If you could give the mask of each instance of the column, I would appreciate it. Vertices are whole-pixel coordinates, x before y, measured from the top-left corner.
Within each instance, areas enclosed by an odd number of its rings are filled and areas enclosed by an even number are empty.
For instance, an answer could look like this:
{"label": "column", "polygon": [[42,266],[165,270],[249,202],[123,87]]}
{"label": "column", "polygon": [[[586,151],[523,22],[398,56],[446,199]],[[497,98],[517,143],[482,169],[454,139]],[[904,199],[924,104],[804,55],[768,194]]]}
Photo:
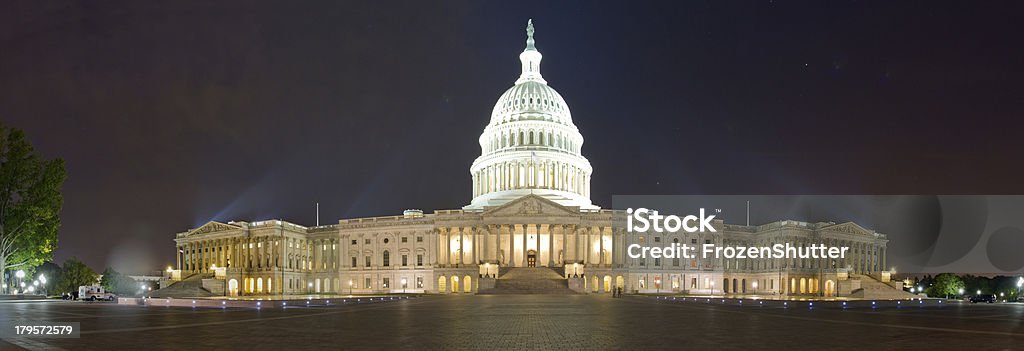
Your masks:
{"label": "column", "polygon": [[535,264],[537,267],[541,266],[540,261],[541,263],[541,256],[540,232],[541,224],[535,224],[535,248],[536,252],[535,257]]}
{"label": "column", "polygon": [[589,227],[585,232],[586,237],[584,253],[585,257],[584,260],[586,265],[587,265],[591,264],[590,255],[591,257],[590,249],[592,245],[591,244],[591,235]]}
{"label": "column", "polygon": [[599,234],[598,238],[599,244],[599,265],[603,266],[605,264],[603,239],[604,231],[604,227],[599,227]]}
{"label": "column", "polygon": [[522,238],[522,260],[521,262],[524,268],[525,267],[527,266],[527,251],[528,253],[527,245],[527,241],[528,237],[527,236],[528,228],[526,224],[521,225],[523,229]]}
{"label": "column", "polygon": [[554,231],[555,225],[547,225],[549,241],[548,250],[549,261],[548,266],[551,267],[555,267],[555,256],[556,254],[554,250],[554,239],[555,241]]}
{"label": "column", "polygon": [[495,252],[494,258],[495,262],[500,265],[501,263],[499,259],[500,248],[501,226],[491,225],[489,227],[489,232],[494,232],[494,242],[495,240],[494,247],[495,247],[494,254]]}
{"label": "column", "polygon": [[479,265],[479,257],[478,252],[480,247],[482,246],[478,240],[479,236],[476,227],[471,227],[472,244],[471,248],[472,250],[472,257],[473,259],[471,263],[473,265]]}
{"label": "column", "polygon": [[464,227],[458,227],[459,235],[459,243],[458,241],[459,246],[458,255],[456,263],[460,265],[464,264],[465,253],[464,246],[465,239],[464,236]]}
{"label": "column", "polygon": [[509,241],[509,249],[506,255],[509,267],[515,267],[514,256],[514,242],[515,244],[514,235],[514,223],[513,225],[503,226],[508,228],[509,236],[510,236]]}
{"label": "column", "polygon": [[562,236],[562,255],[560,265],[564,267],[565,261],[568,257],[567,246],[567,231],[568,225],[560,225],[560,229]]}

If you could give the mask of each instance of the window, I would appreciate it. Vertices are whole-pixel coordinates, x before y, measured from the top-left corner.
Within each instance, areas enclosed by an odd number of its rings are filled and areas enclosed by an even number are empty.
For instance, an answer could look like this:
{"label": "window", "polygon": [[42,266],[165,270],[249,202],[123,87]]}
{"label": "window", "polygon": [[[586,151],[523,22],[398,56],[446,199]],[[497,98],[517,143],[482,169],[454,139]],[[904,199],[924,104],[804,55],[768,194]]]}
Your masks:
{"label": "window", "polygon": [[673,241],[673,243],[679,243],[679,239],[678,238],[674,238]]}
{"label": "window", "polygon": [[678,267],[680,264],[680,259],[678,258],[673,258],[672,261],[672,265]]}
{"label": "window", "polygon": [[661,242],[661,237],[654,237],[654,242],[659,243]]}
{"label": "window", "polygon": [[389,244],[389,240],[388,238],[384,238],[383,241],[383,243],[387,244],[388,242]]}
{"label": "window", "polygon": [[654,258],[654,265],[656,266],[660,266],[660,258]]}
{"label": "window", "polygon": [[371,244],[371,239],[365,239],[364,242],[364,244],[368,244],[367,245]]}
{"label": "window", "polygon": [[357,240],[353,239],[351,241],[351,245],[357,245]]}
{"label": "window", "polygon": [[367,255],[366,257],[365,255],[365,267],[371,267],[371,256]]}
{"label": "window", "polygon": [[416,288],[418,289],[422,289],[423,287],[423,277],[416,277]]}
{"label": "window", "polygon": [[365,289],[371,289],[372,287],[371,282],[371,278],[367,277],[364,281],[365,285],[364,286]]}
{"label": "window", "polygon": [[389,251],[385,250],[384,252],[383,250],[383,265],[384,267],[388,267],[390,262],[390,256]]}
{"label": "window", "polygon": [[417,236],[416,241],[417,242],[423,242],[423,237],[421,236]]}
{"label": "window", "polygon": [[423,264],[423,256],[422,254],[418,254],[417,257],[417,266],[422,266]]}
{"label": "window", "polygon": [[402,265],[403,267],[408,265],[407,262],[408,255],[403,254],[402,257]]}
{"label": "window", "polygon": [[390,287],[390,279],[388,278],[383,278],[382,287],[384,289],[386,289]]}
{"label": "window", "polygon": [[695,238],[691,239],[691,244],[697,244],[697,240],[698,239]]}
{"label": "window", "polygon": [[357,258],[353,256],[352,258],[351,256],[351,267],[353,267],[353,268],[357,266]]}
{"label": "window", "polygon": [[403,243],[407,243],[408,242],[408,238],[403,236],[401,239],[402,244]]}
{"label": "window", "polygon": [[710,239],[706,239],[705,242],[705,244],[711,244],[711,240]]}
{"label": "window", "polygon": [[645,266],[645,260],[647,259],[641,258],[639,262],[640,266]]}

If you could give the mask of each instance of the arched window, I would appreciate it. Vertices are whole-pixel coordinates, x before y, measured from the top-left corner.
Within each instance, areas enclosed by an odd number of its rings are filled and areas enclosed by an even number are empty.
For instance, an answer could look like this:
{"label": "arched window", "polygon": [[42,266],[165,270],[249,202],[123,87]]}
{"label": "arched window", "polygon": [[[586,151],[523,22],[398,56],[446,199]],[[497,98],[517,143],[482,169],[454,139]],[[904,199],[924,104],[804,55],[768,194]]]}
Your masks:
{"label": "arched window", "polygon": [[530,131],[529,135],[528,144],[533,145],[534,143],[534,132],[532,131]]}
{"label": "arched window", "polygon": [[388,267],[390,262],[390,255],[389,251],[385,250],[384,252],[383,250],[383,265],[384,267]]}

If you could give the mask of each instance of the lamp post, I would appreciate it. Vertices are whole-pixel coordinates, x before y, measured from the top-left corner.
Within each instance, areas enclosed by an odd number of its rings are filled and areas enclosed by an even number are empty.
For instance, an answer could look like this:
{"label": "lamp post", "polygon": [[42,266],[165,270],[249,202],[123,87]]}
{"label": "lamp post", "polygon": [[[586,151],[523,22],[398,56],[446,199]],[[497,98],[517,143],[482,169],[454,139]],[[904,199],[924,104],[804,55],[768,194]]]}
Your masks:
{"label": "lamp post", "polygon": [[348,281],[348,285],[350,290],[350,296],[352,295],[353,281],[351,279]]}
{"label": "lamp post", "polygon": [[25,277],[25,273],[23,270],[19,270],[15,272],[15,277],[17,277],[19,282],[19,286],[23,289],[20,290],[24,290],[25,285],[23,281],[24,275]]}

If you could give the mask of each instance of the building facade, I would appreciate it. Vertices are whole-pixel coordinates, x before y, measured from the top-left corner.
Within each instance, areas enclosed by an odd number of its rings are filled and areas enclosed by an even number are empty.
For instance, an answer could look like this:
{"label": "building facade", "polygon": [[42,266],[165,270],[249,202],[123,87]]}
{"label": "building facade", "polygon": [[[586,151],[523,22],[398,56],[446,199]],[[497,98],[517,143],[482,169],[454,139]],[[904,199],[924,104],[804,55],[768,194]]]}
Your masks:
{"label": "building facade", "polygon": [[[714,221],[715,232],[654,235],[627,233],[624,229],[625,212],[598,208],[590,199],[591,164],[582,154],[583,137],[573,123],[569,109],[561,95],[547,84],[540,72],[541,55],[535,46],[533,24],[528,23],[526,48],[520,55],[522,73],[514,85],[500,97],[479,140],[482,154],[471,165],[473,199],[461,209],[433,211],[406,210],[402,215],[338,220],[337,224],[309,227],[278,220],[251,222],[212,222],[176,235],[177,269],[173,269],[180,279],[198,275],[210,275],[224,280],[224,295],[411,293],[475,293],[512,267],[548,267],[574,283],[578,290],[590,293],[610,293],[615,287],[634,293],[744,294],[830,296],[849,294],[861,287],[850,278],[863,274],[886,280],[886,236],[850,223],[813,223],[781,221],[758,226],[740,226]],[[624,249],[632,243],[663,246],[673,243],[762,246],[775,244],[850,246],[848,256],[843,260],[773,259],[630,259]]]}

